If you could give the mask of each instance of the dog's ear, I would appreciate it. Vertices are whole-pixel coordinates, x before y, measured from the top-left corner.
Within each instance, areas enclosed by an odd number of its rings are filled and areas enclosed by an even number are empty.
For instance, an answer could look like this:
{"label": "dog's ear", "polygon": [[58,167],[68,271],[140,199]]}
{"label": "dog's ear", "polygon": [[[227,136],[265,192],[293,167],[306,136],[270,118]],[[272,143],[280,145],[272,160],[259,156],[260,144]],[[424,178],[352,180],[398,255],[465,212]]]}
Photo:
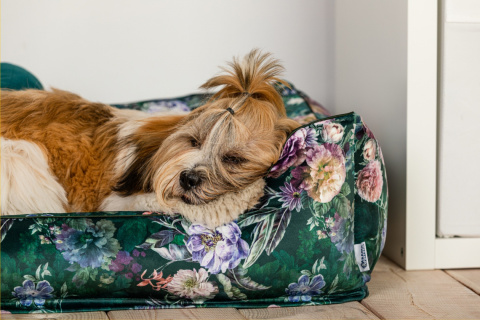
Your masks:
{"label": "dog's ear", "polygon": [[187,120],[187,115],[177,115],[173,116],[147,118],[144,123],[132,136],[128,137],[124,147],[134,146],[135,152],[131,155],[127,155],[127,157],[133,157],[133,160],[127,169],[123,172],[112,190],[119,193],[123,196],[128,196],[137,193],[144,192],[146,193],[153,192],[152,179],[151,175],[154,170],[150,167],[152,159],[165,139],[173,133],[175,129],[184,124]]}
{"label": "dog's ear", "polygon": [[275,129],[280,132],[283,132],[285,135],[285,139],[292,131],[301,126],[298,122],[292,119],[288,118],[281,118],[283,119],[279,119],[275,125]]}

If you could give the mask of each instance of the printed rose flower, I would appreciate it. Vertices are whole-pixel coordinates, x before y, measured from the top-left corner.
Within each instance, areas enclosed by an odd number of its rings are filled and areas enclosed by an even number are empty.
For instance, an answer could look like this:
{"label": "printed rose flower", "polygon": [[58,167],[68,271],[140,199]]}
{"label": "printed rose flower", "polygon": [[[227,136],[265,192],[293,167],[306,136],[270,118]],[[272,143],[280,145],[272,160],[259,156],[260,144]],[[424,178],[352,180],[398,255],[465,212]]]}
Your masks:
{"label": "printed rose flower", "polygon": [[298,279],[298,283],[291,283],[285,291],[289,295],[288,300],[291,302],[297,302],[301,300],[307,302],[312,300],[312,296],[321,294],[323,291],[319,289],[324,287],[326,283],[325,282],[323,276],[319,274],[314,277],[310,280],[309,276],[303,275]]}
{"label": "printed rose flower", "polygon": [[297,166],[301,164],[305,159],[306,153],[306,149],[315,145],[317,137],[316,131],[311,128],[302,128],[298,130],[291,136],[289,138],[285,144],[280,157],[276,164],[271,168],[270,176],[274,177],[278,177],[282,174],[289,168],[292,166]]}
{"label": "printed rose flower", "polygon": [[111,221],[102,219],[95,224],[89,219],[85,221],[87,227],[83,230],[79,230],[72,228],[65,224],[62,227],[62,231],[55,240],[56,248],[61,251],[64,258],[72,264],[76,262],[83,268],[88,267],[96,268],[101,266],[105,258],[111,257],[112,258],[116,256],[120,248],[118,240],[114,239],[113,235],[116,229]]}
{"label": "printed rose flower", "polygon": [[306,157],[306,161],[309,167],[297,167],[292,173],[293,179],[292,183],[306,190],[310,197],[317,201],[324,203],[331,201],[340,191],[346,177],[345,159],[341,148],[335,144],[326,143],[320,146],[316,146],[308,151]]}
{"label": "printed rose flower", "polygon": [[331,228],[329,234],[331,240],[335,245],[339,252],[352,253],[354,246],[354,237],[353,224],[349,223],[348,219],[345,219],[338,215],[336,212],[334,217],[335,221],[334,224]]}
{"label": "printed rose flower", "polygon": [[281,199],[280,197],[279,201],[284,203],[282,205],[283,208],[287,208],[291,211],[295,210],[300,211],[302,207],[301,194],[302,190],[293,186],[291,183],[286,182],[284,187],[280,187],[281,193],[280,192]]}
{"label": "printed rose flower", "polygon": [[374,140],[372,138],[365,143],[363,150],[363,156],[366,160],[370,161],[375,159],[376,151],[376,144]]}
{"label": "printed rose flower", "polygon": [[179,270],[173,277],[172,281],[167,285],[166,289],[171,293],[177,296],[193,300],[196,303],[200,304],[207,300],[212,299],[219,291],[217,286],[213,283],[208,281],[208,272],[202,268],[198,272],[194,269],[192,270]]}
{"label": "printed rose flower", "polygon": [[45,280],[41,281],[35,286],[35,283],[31,280],[25,280],[22,285],[14,288],[13,296],[20,299],[20,303],[24,306],[30,306],[34,302],[38,306],[43,306],[46,300],[53,297],[51,293],[55,290],[50,286],[49,282]]}
{"label": "printed rose flower", "polygon": [[239,265],[240,261],[248,256],[249,248],[247,242],[240,238],[241,232],[236,223],[232,222],[223,226],[217,228],[213,231],[199,224],[192,224],[188,231],[189,237],[187,241],[187,248],[192,255],[193,261],[198,261],[202,267],[206,267],[210,273],[217,274],[221,271],[223,274],[228,269],[232,269]]}
{"label": "printed rose flower", "polygon": [[376,202],[380,197],[382,192],[383,184],[383,179],[380,162],[377,160],[373,160],[375,161],[371,161],[359,172],[356,183],[358,193],[361,198],[369,202]]}
{"label": "printed rose flower", "polygon": [[323,140],[327,142],[336,143],[340,141],[343,137],[344,133],[344,128],[341,124],[337,123],[327,123],[323,125],[322,136]]}

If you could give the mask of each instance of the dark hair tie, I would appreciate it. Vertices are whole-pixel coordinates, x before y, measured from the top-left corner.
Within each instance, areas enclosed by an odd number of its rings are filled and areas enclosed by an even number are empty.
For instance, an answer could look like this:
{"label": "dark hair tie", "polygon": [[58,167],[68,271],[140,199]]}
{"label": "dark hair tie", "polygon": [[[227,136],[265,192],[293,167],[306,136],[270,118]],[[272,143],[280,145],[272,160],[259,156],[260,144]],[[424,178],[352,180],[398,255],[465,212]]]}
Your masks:
{"label": "dark hair tie", "polygon": [[225,110],[229,111],[233,116],[234,114],[234,110],[231,108],[229,107]]}

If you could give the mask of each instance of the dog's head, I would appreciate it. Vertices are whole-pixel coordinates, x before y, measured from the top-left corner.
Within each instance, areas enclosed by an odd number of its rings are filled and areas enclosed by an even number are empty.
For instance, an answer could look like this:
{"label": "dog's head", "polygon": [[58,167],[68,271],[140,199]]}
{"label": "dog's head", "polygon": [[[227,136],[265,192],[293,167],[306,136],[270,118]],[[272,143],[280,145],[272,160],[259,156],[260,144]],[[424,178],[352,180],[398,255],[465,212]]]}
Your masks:
{"label": "dog's head", "polygon": [[241,61],[234,59],[229,69],[224,69],[225,73],[209,80],[201,87],[207,89],[223,86],[207,103],[184,116],[165,117],[148,120],[146,124],[140,128],[138,136],[143,138],[136,143],[149,145],[148,158],[143,164],[139,162],[144,171],[138,174],[139,182],[143,187],[156,192],[159,203],[164,207],[175,207],[175,201],[182,201],[188,204],[198,205],[207,203],[226,193],[242,190],[266,174],[268,170],[278,159],[287,135],[300,124],[287,118],[282,98],[273,86],[274,82],[282,82],[278,77],[283,69],[277,61],[271,58],[269,54],[261,54],[258,50],[254,50]]}

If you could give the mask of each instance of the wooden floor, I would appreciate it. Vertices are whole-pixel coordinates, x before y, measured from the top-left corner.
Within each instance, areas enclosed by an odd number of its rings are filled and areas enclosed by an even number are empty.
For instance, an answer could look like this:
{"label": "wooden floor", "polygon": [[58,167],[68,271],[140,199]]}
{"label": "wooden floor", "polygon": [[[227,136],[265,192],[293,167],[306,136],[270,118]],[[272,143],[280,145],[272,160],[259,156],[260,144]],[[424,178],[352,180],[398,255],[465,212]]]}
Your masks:
{"label": "wooden floor", "polygon": [[405,271],[389,260],[382,257],[373,272],[372,280],[369,284],[370,296],[362,301],[335,305],[299,307],[295,308],[243,309],[171,309],[140,311],[115,311],[106,313],[100,312],[41,315],[2,315],[2,319],[104,319],[147,319],[151,320],[156,319],[480,319],[480,269],[439,270],[431,271]]}

